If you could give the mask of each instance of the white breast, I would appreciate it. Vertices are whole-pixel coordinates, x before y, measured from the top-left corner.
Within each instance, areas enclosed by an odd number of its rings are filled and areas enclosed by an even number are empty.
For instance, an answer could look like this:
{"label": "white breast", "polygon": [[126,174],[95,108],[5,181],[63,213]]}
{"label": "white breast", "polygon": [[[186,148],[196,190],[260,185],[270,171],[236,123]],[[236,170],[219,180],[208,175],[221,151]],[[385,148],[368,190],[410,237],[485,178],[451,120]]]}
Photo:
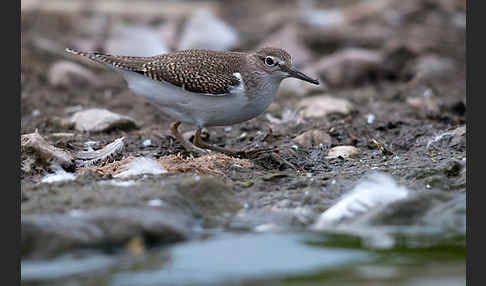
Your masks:
{"label": "white breast", "polygon": [[150,102],[158,107],[162,112],[179,121],[196,125],[200,127],[219,126],[230,125],[246,121],[261,114],[270,105],[279,86],[279,82],[275,83],[270,82],[256,95],[249,98],[241,77],[239,73],[234,74],[240,81],[240,85],[233,88],[229,94],[219,95],[215,95],[201,94],[188,91],[165,82],[156,81],[139,74],[127,71],[120,71],[124,76],[128,83],[129,88],[133,90],[136,94],[147,98]]}

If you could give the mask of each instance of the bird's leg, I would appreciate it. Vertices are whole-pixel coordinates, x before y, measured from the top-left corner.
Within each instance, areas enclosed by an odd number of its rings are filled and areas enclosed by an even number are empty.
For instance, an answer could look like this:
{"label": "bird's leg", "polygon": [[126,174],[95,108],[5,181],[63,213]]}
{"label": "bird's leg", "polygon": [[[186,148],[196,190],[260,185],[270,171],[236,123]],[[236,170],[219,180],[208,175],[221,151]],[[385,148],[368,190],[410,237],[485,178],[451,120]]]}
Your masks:
{"label": "bird's leg", "polygon": [[196,152],[202,154],[207,154],[207,152],[205,150],[198,148],[195,146],[194,146],[185,140],[184,139],[180,133],[179,134],[178,128],[181,123],[180,121],[176,121],[170,124],[170,129],[172,134],[177,140],[181,142],[186,151],[191,152]]}
{"label": "bird's leg", "polygon": [[202,128],[198,128],[195,134],[194,138],[193,143],[195,146],[214,151],[227,154],[234,155],[238,153],[242,152],[238,150],[232,150],[219,147],[211,145],[202,141],[201,136],[200,138]]}

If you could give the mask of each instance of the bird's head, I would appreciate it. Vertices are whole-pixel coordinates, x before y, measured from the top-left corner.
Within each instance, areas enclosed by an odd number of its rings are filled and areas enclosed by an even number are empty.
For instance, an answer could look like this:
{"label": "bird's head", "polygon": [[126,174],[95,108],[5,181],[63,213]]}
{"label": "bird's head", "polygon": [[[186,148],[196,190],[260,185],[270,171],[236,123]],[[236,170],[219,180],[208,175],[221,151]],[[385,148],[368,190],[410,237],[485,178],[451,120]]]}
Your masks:
{"label": "bird's head", "polygon": [[299,71],[292,65],[291,57],[285,50],[277,48],[270,47],[267,47],[256,50],[255,52],[250,54],[253,63],[257,65],[259,69],[260,69],[267,73],[273,77],[281,80],[290,77],[296,78],[314,84],[319,85],[319,81],[310,77]]}

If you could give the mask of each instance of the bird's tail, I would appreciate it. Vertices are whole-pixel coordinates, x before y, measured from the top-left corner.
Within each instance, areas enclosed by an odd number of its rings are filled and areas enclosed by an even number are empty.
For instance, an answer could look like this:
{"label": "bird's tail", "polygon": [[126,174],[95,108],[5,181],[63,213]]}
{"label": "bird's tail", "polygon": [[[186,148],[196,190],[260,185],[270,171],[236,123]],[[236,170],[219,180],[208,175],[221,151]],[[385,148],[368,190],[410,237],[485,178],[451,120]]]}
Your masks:
{"label": "bird's tail", "polygon": [[95,52],[83,52],[67,48],[66,47],[65,51],[71,54],[86,57],[96,62],[103,64],[111,69],[117,70],[119,69],[133,71],[143,71],[144,67],[143,65],[147,59],[152,59],[149,57],[119,56],[106,54]]}
{"label": "bird's tail", "polygon": [[94,53],[78,51],[70,48],[67,48],[66,47],[65,52],[75,55],[77,55],[89,58],[90,59],[99,63],[105,63],[102,58],[103,54],[97,53],[96,52]]}

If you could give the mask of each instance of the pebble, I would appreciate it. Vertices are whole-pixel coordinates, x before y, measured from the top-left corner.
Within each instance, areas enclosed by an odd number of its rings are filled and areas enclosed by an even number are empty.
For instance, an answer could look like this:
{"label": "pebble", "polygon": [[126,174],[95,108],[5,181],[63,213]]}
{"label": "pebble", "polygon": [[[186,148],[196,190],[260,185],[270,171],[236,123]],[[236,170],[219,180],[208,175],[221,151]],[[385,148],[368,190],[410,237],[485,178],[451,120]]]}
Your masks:
{"label": "pebble", "polygon": [[371,124],[375,121],[376,117],[374,114],[368,114],[367,117],[367,123],[370,124]]}
{"label": "pebble", "polygon": [[[296,78],[287,78],[281,82],[278,92],[278,95],[283,95],[298,96],[300,97],[315,93],[321,93],[327,90],[327,86],[325,82],[321,80],[319,85],[314,85]],[[312,75],[314,74],[309,74],[309,76],[316,78],[318,76]]]}
{"label": "pebble", "polygon": [[288,24],[276,32],[272,34],[259,44],[258,48],[269,47],[279,47],[287,51],[292,57],[292,61],[295,66],[299,67],[303,66],[308,63],[313,59],[312,55],[310,51],[302,42],[299,36],[299,29],[296,24]]}
{"label": "pebble", "polygon": [[418,111],[427,113],[432,114],[436,114],[440,112],[440,108],[436,100],[430,96],[418,96],[416,97],[411,97],[407,98],[406,103],[410,106]]}
{"label": "pebble", "polygon": [[206,10],[198,10],[189,18],[185,27],[184,28],[182,36],[179,43],[178,50],[183,50],[196,48],[200,49],[219,50],[228,50],[238,44],[238,32],[232,27]]}
{"label": "pebble", "polygon": [[102,86],[102,81],[89,69],[77,63],[69,61],[58,61],[51,65],[47,72],[48,82],[52,85],[58,87],[71,87],[77,85],[84,85],[88,84],[92,86],[97,87]]}
{"label": "pebble", "polygon": [[332,159],[340,157],[345,158],[356,158],[358,157],[360,152],[359,149],[353,146],[337,146],[330,149],[327,156],[324,158],[328,159]]}
{"label": "pebble", "polygon": [[316,63],[311,66],[304,69],[304,73],[311,74],[317,74],[320,78],[324,79],[327,84],[331,86],[342,86],[353,85],[358,80],[366,76],[370,71],[379,69],[384,60],[384,56],[379,52],[371,50],[354,48],[349,48],[337,52],[329,56],[324,57]]}
{"label": "pebble", "polygon": [[299,108],[302,108],[302,115],[305,117],[325,117],[332,113],[337,113],[345,115],[349,114],[352,111],[353,107],[351,103],[345,99],[339,98],[334,97],[326,95],[319,96],[315,96],[303,99],[298,105]]}
{"label": "pebble", "polygon": [[66,127],[74,126],[75,129],[79,131],[90,132],[101,132],[108,131],[113,129],[118,128],[125,130],[133,128],[137,126],[136,122],[132,118],[109,111],[110,110],[94,108],[81,111],[75,113],[69,118],[63,121],[63,125]]}
{"label": "pebble", "polygon": [[305,147],[312,147],[316,145],[329,145],[332,143],[332,139],[330,135],[326,132],[318,129],[314,129],[305,132],[298,136],[293,139],[293,143],[294,142],[301,145]]}
{"label": "pebble", "polygon": [[145,139],[147,140],[144,140],[142,144],[143,144],[144,147],[147,147],[152,146],[152,141],[149,139]]}
{"label": "pebble", "polygon": [[112,177],[119,178],[125,178],[139,175],[144,174],[151,174],[156,175],[160,174],[167,173],[167,170],[157,161],[151,158],[137,157],[132,160],[125,165],[123,165],[119,168],[119,172]]}
{"label": "pebble", "polygon": [[111,33],[105,44],[105,49],[107,53],[118,55],[143,56],[152,56],[166,53],[169,51],[162,41],[158,30],[142,25],[118,25]]}

